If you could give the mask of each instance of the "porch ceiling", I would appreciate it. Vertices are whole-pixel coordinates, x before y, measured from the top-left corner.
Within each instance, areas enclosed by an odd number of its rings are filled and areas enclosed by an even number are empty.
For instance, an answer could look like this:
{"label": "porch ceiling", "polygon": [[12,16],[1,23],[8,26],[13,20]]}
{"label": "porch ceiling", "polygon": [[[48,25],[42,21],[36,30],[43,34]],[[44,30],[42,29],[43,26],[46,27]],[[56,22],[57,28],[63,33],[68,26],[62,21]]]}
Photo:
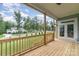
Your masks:
{"label": "porch ceiling", "polygon": [[70,15],[74,14],[79,13],[79,3],[61,3],[61,5],[57,5],[56,3],[31,3],[26,5],[29,5],[34,8],[42,12],[47,14],[47,15],[56,19],[64,17]]}

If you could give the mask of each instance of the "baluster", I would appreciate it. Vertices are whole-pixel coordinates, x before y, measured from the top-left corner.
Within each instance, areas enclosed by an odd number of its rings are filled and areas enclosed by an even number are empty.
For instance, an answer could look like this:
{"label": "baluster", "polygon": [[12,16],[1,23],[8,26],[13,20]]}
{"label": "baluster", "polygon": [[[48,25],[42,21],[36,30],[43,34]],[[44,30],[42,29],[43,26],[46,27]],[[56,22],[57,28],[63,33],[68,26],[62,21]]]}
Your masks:
{"label": "baluster", "polygon": [[23,37],[22,39],[22,52],[23,50]]}
{"label": "baluster", "polygon": [[7,40],[5,43],[6,48],[5,46],[5,53],[7,57]]}
{"label": "baluster", "polygon": [[10,52],[9,53],[11,56],[11,41],[8,43],[10,43],[9,46]]}
{"label": "baluster", "polygon": [[13,42],[13,56],[15,53],[15,39]]}
{"label": "baluster", "polygon": [[1,41],[1,55],[2,57],[2,53],[3,49],[2,50],[3,46],[2,48],[3,45]]}
{"label": "baluster", "polygon": [[17,52],[15,53],[18,53],[18,40],[16,40],[16,44],[17,42],[16,46]]}

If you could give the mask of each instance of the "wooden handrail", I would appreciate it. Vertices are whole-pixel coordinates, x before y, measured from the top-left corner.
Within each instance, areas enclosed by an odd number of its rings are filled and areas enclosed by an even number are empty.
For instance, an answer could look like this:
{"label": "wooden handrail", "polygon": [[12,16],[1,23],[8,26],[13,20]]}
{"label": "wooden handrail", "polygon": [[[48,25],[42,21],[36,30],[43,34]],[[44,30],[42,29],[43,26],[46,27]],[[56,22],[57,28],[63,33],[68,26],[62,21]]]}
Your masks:
{"label": "wooden handrail", "polygon": [[[44,37],[43,36],[44,36],[44,34],[40,34],[41,35],[27,36],[28,37],[8,38],[8,39],[3,39],[3,40],[0,40],[0,55],[2,56],[2,55],[6,55],[7,56],[9,54],[9,55],[16,55],[16,54],[19,54],[22,53],[23,51],[34,50],[34,48],[39,47],[40,45],[44,45]],[[34,39],[35,41],[34,43],[32,43],[33,42],[32,37],[38,37],[40,39],[40,41],[39,40],[37,41],[37,39]],[[48,33],[46,34],[47,37],[51,37],[54,33]],[[48,41],[48,42],[46,42],[46,44],[53,40],[49,38],[47,38],[46,41]],[[42,36],[42,38],[39,37]],[[2,52],[5,51],[5,53]],[[4,45],[5,45],[5,48]],[[30,46],[30,45],[32,45]],[[32,41],[31,40],[32,40]],[[9,51],[9,52],[8,51]]]}
{"label": "wooden handrail", "polygon": [[[12,38],[4,39],[0,40],[0,42],[12,41],[17,40],[28,38],[39,36],[45,35],[43,34],[41,35],[37,35],[24,37]],[[49,34],[45,34],[48,35],[53,34],[51,33],[47,33]]]}
{"label": "wooden handrail", "polygon": [[30,36],[24,37],[12,38],[4,39],[0,40],[0,42],[4,42],[3,41],[5,42],[7,41],[11,41],[18,40],[28,38],[39,36],[43,36],[41,35],[36,35],[34,36]]}

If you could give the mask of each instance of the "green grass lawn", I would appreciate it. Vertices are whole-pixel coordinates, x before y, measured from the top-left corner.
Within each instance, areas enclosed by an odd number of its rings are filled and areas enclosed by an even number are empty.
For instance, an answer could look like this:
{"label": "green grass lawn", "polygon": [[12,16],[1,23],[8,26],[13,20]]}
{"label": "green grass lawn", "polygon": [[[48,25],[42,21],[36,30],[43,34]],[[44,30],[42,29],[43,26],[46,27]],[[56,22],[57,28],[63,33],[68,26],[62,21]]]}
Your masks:
{"label": "green grass lawn", "polygon": [[[7,55],[10,55],[11,52],[11,55],[15,54],[24,50],[26,50],[26,49],[30,48],[36,45],[36,44],[39,44],[39,42],[41,42],[43,40],[43,35],[42,36],[30,37],[29,38],[26,38],[22,40],[19,40],[18,41],[16,40],[16,41],[11,41],[11,43],[10,42],[7,42],[7,47],[6,47],[6,42],[5,42],[1,45],[1,43],[0,43],[0,55],[1,55],[1,52],[2,52],[2,55],[6,55],[6,51],[7,51]],[[1,46],[2,46],[2,51],[1,51]],[[10,50],[12,51],[10,52]],[[10,47],[11,44],[11,47]],[[24,42],[22,43],[22,42]],[[10,49],[11,48],[11,49]]]}
{"label": "green grass lawn", "polygon": [[1,33],[0,38],[4,37],[3,33],[2,35]]}

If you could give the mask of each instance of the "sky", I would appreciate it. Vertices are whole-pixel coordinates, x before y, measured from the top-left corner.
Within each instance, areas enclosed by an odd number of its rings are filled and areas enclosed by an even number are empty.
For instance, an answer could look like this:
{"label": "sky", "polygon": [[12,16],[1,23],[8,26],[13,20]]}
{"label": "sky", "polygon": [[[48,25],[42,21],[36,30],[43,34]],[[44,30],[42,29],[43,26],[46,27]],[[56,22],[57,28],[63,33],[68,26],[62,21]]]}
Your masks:
{"label": "sky", "polygon": [[[44,15],[43,17],[43,14],[27,6],[23,4],[17,3],[0,3],[0,13],[3,17],[3,20],[6,21],[10,21],[17,22],[15,21],[13,15],[14,17],[14,11],[20,10],[22,17],[27,17],[28,16],[32,17],[36,16],[40,19],[43,19]],[[48,17],[46,18],[50,21],[52,19]]]}

